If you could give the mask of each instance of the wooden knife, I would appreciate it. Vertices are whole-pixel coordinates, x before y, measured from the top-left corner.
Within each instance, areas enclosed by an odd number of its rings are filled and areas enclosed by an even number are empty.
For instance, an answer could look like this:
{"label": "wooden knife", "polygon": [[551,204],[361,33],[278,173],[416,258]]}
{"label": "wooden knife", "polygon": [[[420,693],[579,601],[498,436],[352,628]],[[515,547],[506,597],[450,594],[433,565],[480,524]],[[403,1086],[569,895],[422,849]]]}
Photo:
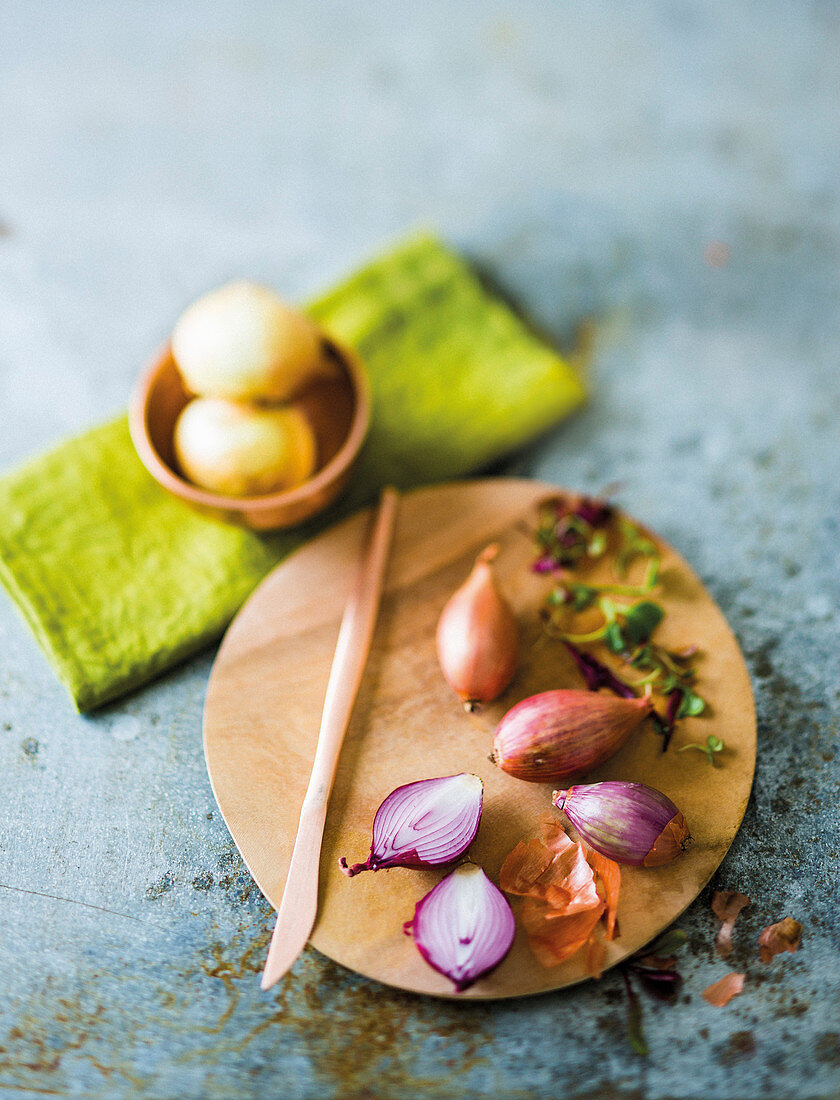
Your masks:
{"label": "wooden knife", "polygon": [[383,489],[365,552],[343,615],[329,677],[312,771],[301,809],[300,819],[288,873],[261,981],[261,989],[268,990],[289,970],[307,942],[317,916],[319,865],[327,808],[342,744],[360,683],[373,635],[396,516],[398,495],[393,487]]}

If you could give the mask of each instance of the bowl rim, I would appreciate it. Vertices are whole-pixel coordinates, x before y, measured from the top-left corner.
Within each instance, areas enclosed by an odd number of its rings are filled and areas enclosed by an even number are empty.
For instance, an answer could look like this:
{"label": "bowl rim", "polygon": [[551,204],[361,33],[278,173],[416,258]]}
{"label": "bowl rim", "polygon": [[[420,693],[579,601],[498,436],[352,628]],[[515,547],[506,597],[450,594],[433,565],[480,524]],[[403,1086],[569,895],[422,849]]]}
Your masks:
{"label": "bowl rim", "polygon": [[133,387],[128,410],[129,432],[142,463],[159,484],[181,498],[204,507],[229,511],[257,513],[305,502],[314,494],[332,485],[350,466],[360,451],[370,425],[372,401],[370,380],[360,358],[355,351],[324,333],[324,342],[333,353],[337,355],[349,376],[354,395],[354,406],[349,431],[339,450],[315,475],[294,488],[266,494],[233,497],[215,493],[193,484],[175,472],[160,456],[149,433],[148,420],[149,395],[156,378],[170,362],[177,369],[169,340],[156,353]]}

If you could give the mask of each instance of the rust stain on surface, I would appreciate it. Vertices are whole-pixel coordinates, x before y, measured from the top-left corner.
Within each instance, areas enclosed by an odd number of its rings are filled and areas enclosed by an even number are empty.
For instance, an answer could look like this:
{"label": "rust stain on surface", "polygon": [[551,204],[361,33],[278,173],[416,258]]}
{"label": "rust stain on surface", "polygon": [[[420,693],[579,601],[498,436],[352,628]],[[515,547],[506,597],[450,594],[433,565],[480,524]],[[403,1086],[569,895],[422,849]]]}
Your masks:
{"label": "rust stain on surface", "polygon": [[[82,1004],[79,999],[56,996],[49,982],[32,997],[29,1007],[17,1013],[16,1022],[8,1031],[0,1046],[0,1089],[21,1089],[44,1095],[68,1095],[67,1078],[72,1071],[66,1063],[79,1058],[86,1060],[101,1074],[104,1082],[116,1075],[138,1091],[148,1087],[149,1081],[121,1066],[106,1066],[101,1057],[103,1047],[106,1051],[114,1049],[113,1038],[107,1038],[115,1023],[101,1002],[92,1008]],[[126,1022],[121,1018],[118,1025],[121,1034],[125,1034]]]}
{"label": "rust stain on surface", "polygon": [[[44,1034],[44,1020],[27,1014],[21,1016],[18,1023],[10,1029],[0,1051],[0,1076],[6,1076],[10,1084],[32,1088],[29,1078],[32,1073],[53,1074],[60,1068],[62,1060],[67,1053],[82,1050],[104,1011],[103,1005],[98,1005],[94,1011],[83,1011],[66,999],[60,998],[56,1002],[57,1009],[54,1014],[55,1022],[60,1025],[63,1035],[59,1042]],[[42,1088],[37,1091],[50,1092]]]}
{"label": "rust stain on surface", "polygon": [[[252,984],[255,989],[265,961],[272,928],[264,927],[257,935],[244,931],[225,942],[210,943],[202,972],[221,983],[228,999],[216,1022],[197,1030],[216,1039],[207,1046],[184,1053],[179,1061],[214,1060],[242,1052],[261,1036],[275,1028],[285,1043],[301,1039],[315,1076],[327,1094],[337,1097],[401,1094],[432,1098],[440,1094],[442,1078],[456,1082],[487,1058],[485,1052],[493,1048],[489,1029],[490,1009],[472,1004],[448,1006],[355,977],[309,948],[273,995],[265,998],[265,1015],[241,1034],[231,1035],[231,1024]],[[446,1058],[418,1078],[416,1035],[449,1040]],[[253,1003],[247,1007],[253,1019]]]}

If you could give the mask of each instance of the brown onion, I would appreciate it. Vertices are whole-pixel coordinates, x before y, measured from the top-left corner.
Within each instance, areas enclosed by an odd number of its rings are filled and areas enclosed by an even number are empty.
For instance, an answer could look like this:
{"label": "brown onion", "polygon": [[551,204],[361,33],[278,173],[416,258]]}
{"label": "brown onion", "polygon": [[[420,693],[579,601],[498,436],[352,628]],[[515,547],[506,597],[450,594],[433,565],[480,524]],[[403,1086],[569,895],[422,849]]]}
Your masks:
{"label": "brown onion", "polygon": [[513,777],[535,782],[564,780],[584,774],[613,756],[654,707],[649,697],[628,699],[579,690],[563,689],[544,692],[524,699],[505,714],[496,730],[491,761]]}
{"label": "brown onion", "polygon": [[512,609],[497,587],[491,564],[498,552],[498,546],[494,543],[480,554],[467,580],[450,598],[443,609],[437,626],[436,639],[438,658],[445,678],[469,711],[498,697],[511,681],[516,669],[519,652],[518,628]]}

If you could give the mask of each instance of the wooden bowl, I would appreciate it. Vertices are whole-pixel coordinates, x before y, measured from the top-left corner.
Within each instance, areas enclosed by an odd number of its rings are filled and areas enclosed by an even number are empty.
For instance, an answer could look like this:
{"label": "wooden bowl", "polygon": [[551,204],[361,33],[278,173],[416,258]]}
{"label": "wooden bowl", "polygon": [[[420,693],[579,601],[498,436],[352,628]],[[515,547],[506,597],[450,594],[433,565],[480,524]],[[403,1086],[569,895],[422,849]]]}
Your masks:
{"label": "wooden bowl", "polygon": [[318,451],[316,471],[307,481],[295,488],[258,496],[242,497],[223,496],[199,487],[183,477],[174,454],[173,436],[176,418],[193,395],[186,391],[168,345],[153,361],[137,383],[129,406],[129,423],[132,440],[144,466],[162,487],[206,515],[257,530],[270,530],[295,526],[326,508],[347,485],[370,423],[370,387],[365,369],[356,354],[325,339],[324,352],[337,368],[335,376],[312,383],[294,403],[306,413],[315,433]]}

